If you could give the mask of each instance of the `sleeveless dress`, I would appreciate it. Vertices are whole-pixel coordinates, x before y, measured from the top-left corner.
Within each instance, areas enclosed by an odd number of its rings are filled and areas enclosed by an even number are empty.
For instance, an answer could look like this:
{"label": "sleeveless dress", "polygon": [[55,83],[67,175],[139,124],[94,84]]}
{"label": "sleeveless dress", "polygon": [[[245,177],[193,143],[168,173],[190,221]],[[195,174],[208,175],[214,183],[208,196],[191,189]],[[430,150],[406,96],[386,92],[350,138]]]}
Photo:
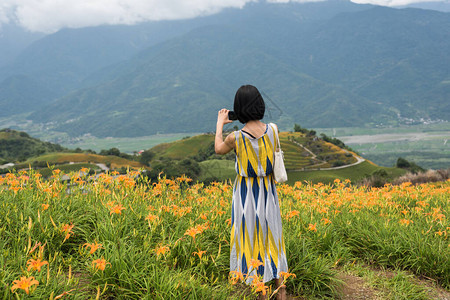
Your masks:
{"label": "sleeveless dress", "polygon": [[[253,138],[241,131],[234,131],[236,146],[236,160],[235,164],[237,175],[233,188],[231,223],[231,236],[230,271],[238,271],[247,276],[246,284],[250,284],[254,279],[249,277],[256,274],[262,277],[264,282],[280,277],[280,272],[287,272],[288,270],[282,227],[279,203],[273,173],[274,154],[278,133],[273,124],[267,124],[265,134],[258,138]],[[252,259],[261,261],[262,265],[255,269],[250,264]]]}

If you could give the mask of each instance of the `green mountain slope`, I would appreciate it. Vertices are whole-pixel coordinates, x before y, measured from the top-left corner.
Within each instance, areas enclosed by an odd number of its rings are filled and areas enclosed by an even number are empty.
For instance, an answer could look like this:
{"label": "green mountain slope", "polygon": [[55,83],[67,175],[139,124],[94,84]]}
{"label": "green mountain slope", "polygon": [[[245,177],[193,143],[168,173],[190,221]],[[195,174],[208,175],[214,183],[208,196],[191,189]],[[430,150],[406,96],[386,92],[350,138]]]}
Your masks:
{"label": "green mountain slope", "polygon": [[[77,136],[89,133],[99,137],[125,137],[144,136],[157,133],[206,132],[214,127],[216,111],[223,107],[231,107],[235,91],[241,84],[254,84],[269,96],[267,119],[286,129],[294,122],[300,122],[308,127],[358,126],[380,124],[396,124],[407,118],[428,118],[450,120],[448,89],[450,62],[450,14],[417,9],[396,9],[355,4],[348,1],[327,1],[318,3],[288,3],[278,4],[262,2],[248,4],[242,9],[227,9],[215,15],[189,20],[158,22],[133,26],[108,26],[92,28],[64,30],[40,40],[23,52],[12,67],[0,74],[27,74],[28,78],[14,86],[5,81],[0,86],[0,107],[9,107],[7,115],[22,113],[21,107],[31,107],[34,112],[30,117],[34,122],[45,123],[47,128]],[[62,96],[49,105],[50,93]],[[41,89],[26,88],[34,81]],[[26,87],[18,92],[16,87]]]}
{"label": "green mountain slope", "polygon": [[[215,112],[224,106],[231,107],[235,90],[242,84],[251,83],[263,90],[275,103],[268,103],[273,113],[267,117],[282,127],[299,120],[308,127],[358,126],[370,124],[398,122],[398,117],[450,119],[446,89],[448,77],[450,42],[450,18],[449,14],[413,9],[402,10],[378,7],[338,14],[327,20],[305,22],[300,11],[289,13],[289,8],[303,6],[293,5],[278,6],[274,12],[263,10],[264,6],[256,6],[257,13],[249,9],[236,16],[237,24],[220,24],[205,26],[145,50],[132,59],[97,73],[96,86],[74,92],[33,114],[31,118],[37,122],[56,122],[55,130],[66,132],[73,136],[88,133],[101,137],[110,136],[141,136],[159,133],[208,131],[215,122]],[[287,17],[281,20],[280,11],[285,11]]]}
{"label": "green mountain slope", "polygon": [[55,99],[55,93],[43,87],[35,80],[29,77],[21,75],[11,76],[0,83],[0,117],[2,117],[34,111],[43,105]]}
{"label": "green mountain slope", "polygon": [[[367,122],[387,113],[385,109],[374,102],[332,85],[320,81],[300,72],[284,62],[262,50],[258,45],[259,41],[251,38],[247,34],[232,27],[220,27],[212,26],[196,30],[187,35],[150,49],[127,63],[126,68],[120,67],[116,79],[95,87],[76,92],[42,109],[30,117],[34,120],[40,122],[51,120],[59,122],[55,130],[67,132],[74,136],[86,131],[96,136],[138,136],[158,133],[208,131],[215,122],[216,111],[224,106],[231,107],[235,91],[241,84],[250,82],[259,87],[275,101],[267,105],[279,110],[275,116],[267,116],[275,121],[282,115],[291,124],[293,119],[302,119],[309,126],[332,126],[331,122],[324,124],[328,119],[341,126],[349,126],[362,125]],[[217,48],[216,39],[228,41]]]}
{"label": "green mountain slope", "polygon": [[59,145],[47,142],[43,142],[38,139],[32,138],[26,133],[8,129],[2,129],[0,132],[0,162],[9,162],[22,161],[30,157],[41,155],[45,153],[52,152],[58,152],[66,150]]}

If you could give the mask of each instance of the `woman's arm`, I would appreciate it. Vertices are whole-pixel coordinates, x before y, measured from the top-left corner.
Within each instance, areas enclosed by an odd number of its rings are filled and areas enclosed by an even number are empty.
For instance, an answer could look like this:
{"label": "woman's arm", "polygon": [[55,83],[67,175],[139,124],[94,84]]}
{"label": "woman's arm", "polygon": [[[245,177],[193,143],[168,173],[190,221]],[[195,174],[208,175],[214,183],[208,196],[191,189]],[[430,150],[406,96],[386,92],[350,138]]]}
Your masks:
{"label": "woman's arm", "polygon": [[224,125],[233,122],[228,119],[228,114],[229,110],[225,109],[223,109],[218,112],[218,116],[216,129],[215,142],[215,152],[218,154],[225,154],[229,152],[233,149],[235,148],[234,135],[235,134],[231,134],[226,137],[225,142],[223,139],[222,133]]}

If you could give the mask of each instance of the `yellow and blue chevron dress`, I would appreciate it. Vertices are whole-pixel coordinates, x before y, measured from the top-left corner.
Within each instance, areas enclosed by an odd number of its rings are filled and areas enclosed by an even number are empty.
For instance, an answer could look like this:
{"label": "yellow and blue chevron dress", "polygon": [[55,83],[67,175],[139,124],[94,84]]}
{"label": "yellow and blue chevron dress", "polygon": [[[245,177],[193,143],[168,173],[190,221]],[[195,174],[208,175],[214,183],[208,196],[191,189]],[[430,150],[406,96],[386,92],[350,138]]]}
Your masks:
{"label": "yellow and blue chevron dress", "polygon": [[[288,272],[283,235],[279,203],[273,173],[274,153],[278,134],[273,124],[267,124],[265,134],[258,138],[254,138],[241,131],[234,131],[236,146],[236,169],[237,175],[233,189],[231,225],[232,223],[231,237],[230,270],[240,272],[247,276],[247,284],[251,283],[253,279],[249,277],[256,274],[263,277],[264,282],[280,277],[280,272]],[[250,264],[252,259],[261,261],[262,265],[255,269]]]}

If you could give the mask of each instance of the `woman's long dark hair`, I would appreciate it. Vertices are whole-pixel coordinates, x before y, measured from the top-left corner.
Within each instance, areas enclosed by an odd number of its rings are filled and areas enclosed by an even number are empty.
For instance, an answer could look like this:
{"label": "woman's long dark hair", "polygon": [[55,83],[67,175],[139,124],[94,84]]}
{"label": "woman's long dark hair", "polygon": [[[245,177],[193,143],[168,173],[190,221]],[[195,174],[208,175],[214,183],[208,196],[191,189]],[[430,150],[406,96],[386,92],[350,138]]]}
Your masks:
{"label": "woman's long dark hair", "polygon": [[243,85],[237,90],[234,101],[234,110],[236,114],[239,121],[244,124],[251,120],[259,120],[263,119],[265,111],[265,104],[263,99],[260,93],[257,88],[251,85]]}

